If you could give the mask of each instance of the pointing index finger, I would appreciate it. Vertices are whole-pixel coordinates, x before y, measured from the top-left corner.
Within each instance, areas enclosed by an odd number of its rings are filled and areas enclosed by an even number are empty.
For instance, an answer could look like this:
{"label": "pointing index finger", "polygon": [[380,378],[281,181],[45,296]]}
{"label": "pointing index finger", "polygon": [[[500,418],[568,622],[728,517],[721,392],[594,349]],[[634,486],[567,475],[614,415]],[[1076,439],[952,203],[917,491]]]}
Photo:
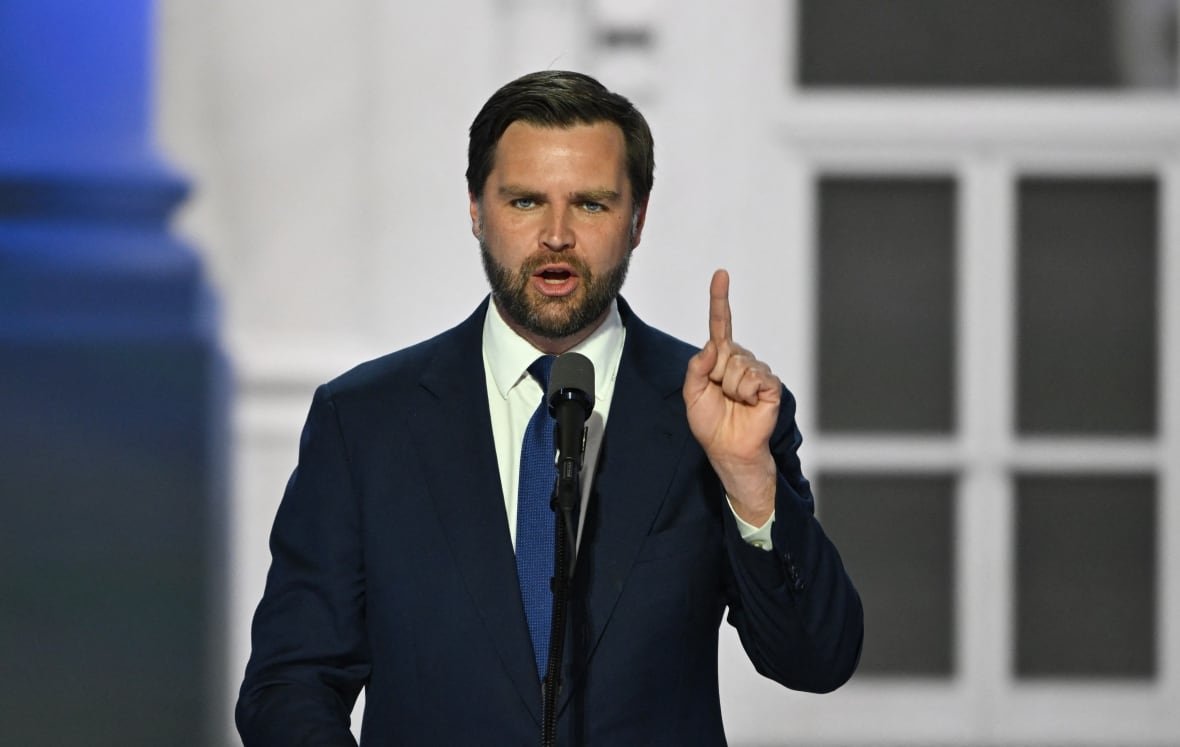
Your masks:
{"label": "pointing index finger", "polygon": [[709,319],[710,339],[715,343],[732,342],[732,322],[730,305],[728,300],[729,284],[729,276],[727,271],[723,269],[717,269],[713,274],[710,286],[710,306]]}

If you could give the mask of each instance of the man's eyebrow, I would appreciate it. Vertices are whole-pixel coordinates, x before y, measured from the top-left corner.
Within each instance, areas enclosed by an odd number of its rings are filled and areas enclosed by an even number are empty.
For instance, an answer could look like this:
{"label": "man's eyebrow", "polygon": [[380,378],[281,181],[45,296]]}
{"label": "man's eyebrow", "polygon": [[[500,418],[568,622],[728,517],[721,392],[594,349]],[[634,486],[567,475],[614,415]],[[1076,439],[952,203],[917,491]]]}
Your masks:
{"label": "man's eyebrow", "polygon": [[604,188],[585,191],[577,191],[570,196],[575,200],[581,202],[607,202],[616,200],[620,197],[620,193],[612,189]]}
{"label": "man's eyebrow", "polygon": [[518,198],[529,197],[534,198],[540,196],[540,192],[536,190],[517,185],[508,184],[500,186],[496,191],[501,197],[510,198]]}

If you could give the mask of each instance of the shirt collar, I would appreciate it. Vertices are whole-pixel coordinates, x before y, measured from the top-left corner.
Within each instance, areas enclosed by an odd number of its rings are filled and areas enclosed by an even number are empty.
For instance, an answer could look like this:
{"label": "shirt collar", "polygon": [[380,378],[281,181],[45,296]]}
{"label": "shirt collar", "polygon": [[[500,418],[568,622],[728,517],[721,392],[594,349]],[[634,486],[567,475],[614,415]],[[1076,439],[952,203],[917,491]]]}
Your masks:
{"label": "shirt collar", "polygon": [[[500,396],[506,399],[513,388],[528,375],[527,368],[543,353],[509,327],[502,317],[494,301],[489,301],[483,332],[483,352],[486,363]],[[617,301],[613,301],[605,319],[587,338],[571,349],[587,357],[594,364],[596,393],[607,391],[613,384],[625,337],[625,329],[618,311]]]}

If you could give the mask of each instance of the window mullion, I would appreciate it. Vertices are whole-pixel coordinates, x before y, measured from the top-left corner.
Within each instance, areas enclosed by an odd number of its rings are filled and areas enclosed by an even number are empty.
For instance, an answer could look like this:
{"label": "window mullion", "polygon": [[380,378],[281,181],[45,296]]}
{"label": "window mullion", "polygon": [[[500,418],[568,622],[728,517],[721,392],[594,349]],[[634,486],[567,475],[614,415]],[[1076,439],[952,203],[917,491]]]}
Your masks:
{"label": "window mullion", "polygon": [[960,306],[958,334],[960,435],[965,458],[959,492],[960,634],[961,670],[974,695],[972,717],[984,724],[994,717],[994,704],[1009,682],[1011,641],[1010,612],[1012,504],[1006,457],[1011,447],[1012,360],[1012,310],[1008,299],[1013,298],[1012,181],[1008,164],[993,154],[978,151],[966,158],[961,169],[958,278]]}

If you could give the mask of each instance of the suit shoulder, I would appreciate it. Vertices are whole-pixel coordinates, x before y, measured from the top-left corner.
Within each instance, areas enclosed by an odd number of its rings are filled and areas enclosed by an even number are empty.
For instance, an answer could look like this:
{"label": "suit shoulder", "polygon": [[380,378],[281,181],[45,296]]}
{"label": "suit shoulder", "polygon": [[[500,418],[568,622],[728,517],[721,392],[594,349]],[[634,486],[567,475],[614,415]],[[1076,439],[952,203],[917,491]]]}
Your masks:
{"label": "suit shoulder", "polygon": [[645,341],[651,348],[661,354],[669,356],[685,362],[700,350],[699,346],[694,345],[656,328],[648,326]]}
{"label": "suit shoulder", "polygon": [[689,359],[699,351],[699,347],[679,339],[644,322],[620,298],[620,310],[627,332],[630,351],[640,366],[657,370],[668,368],[682,378]]}
{"label": "suit shoulder", "polygon": [[336,400],[343,399],[363,398],[374,392],[388,392],[392,389],[415,385],[430,367],[440,362],[440,356],[455,357],[460,350],[478,354],[481,349],[483,309],[482,305],[473,315],[459,325],[428,339],[407,347],[359,364],[324,384],[322,388],[328,396]]}

